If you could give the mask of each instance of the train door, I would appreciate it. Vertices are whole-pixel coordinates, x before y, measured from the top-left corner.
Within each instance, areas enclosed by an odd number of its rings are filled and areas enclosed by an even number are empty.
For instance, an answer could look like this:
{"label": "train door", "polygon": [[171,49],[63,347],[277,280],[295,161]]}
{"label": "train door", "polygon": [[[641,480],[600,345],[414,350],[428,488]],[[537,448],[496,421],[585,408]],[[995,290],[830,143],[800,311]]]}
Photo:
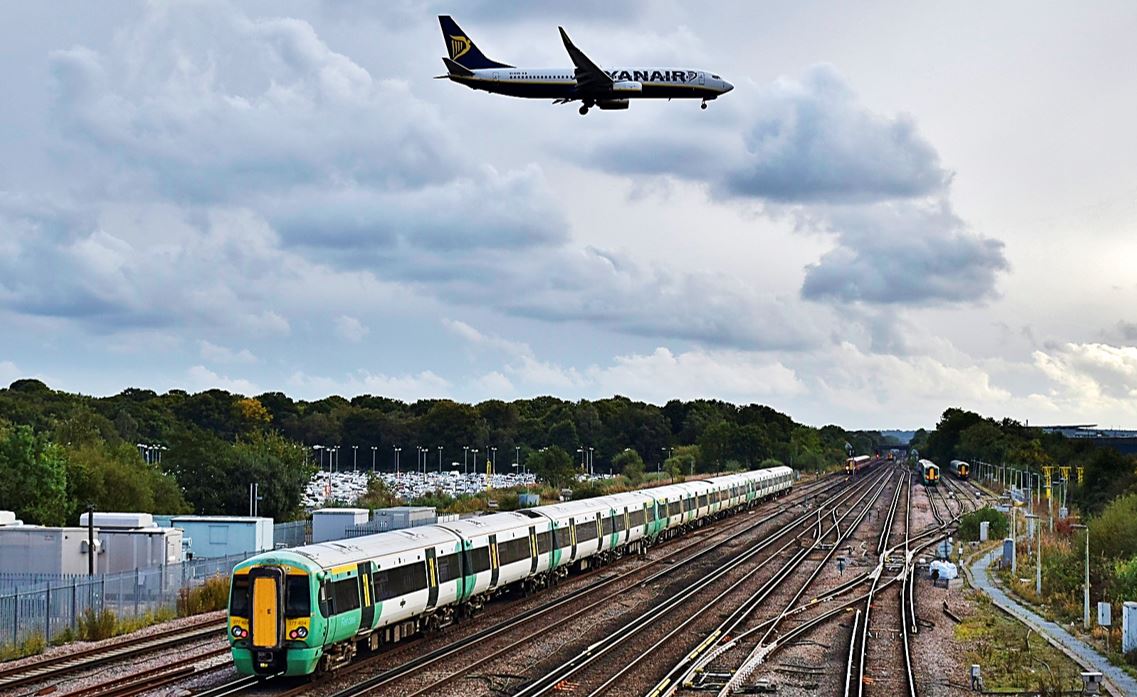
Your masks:
{"label": "train door", "polygon": [[630,540],[631,529],[630,522],[630,513],[629,509],[626,505],[623,512],[624,522],[624,544],[628,543]]}
{"label": "train door", "polygon": [[433,546],[426,550],[426,557],[427,561],[426,566],[428,586],[428,597],[427,608],[433,608],[437,605],[439,594],[439,588],[437,568],[437,559],[436,550]]}
{"label": "train door", "polygon": [[373,594],[371,570],[369,562],[361,562],[357,566],[360,594],[361,608],[360,631],[365,632],[373,629],[375,618],[375,603],[376,599]]}
{"label": "train door", "polygon": [[570,518],[568,522],[571,545],[570,561],[576,560],[577,555],[577,546],[576,525],[575,518]]}
{"label": "train door", "polygon": [[532,526],[529,529],[529,537],[531,556],[531,566],[530,573],[531,575],[536,574],[538,566],[538,550],[536,534],[536,528]]}
{"label": "train door", "polygon": [[497,539],[496,535],[490,535],[488,540],[491,571],[491,579],[490,584],[491,588],[498,586],[500,574],[500,567],[499,563]]}
{"label": "train door", "polygon": [[265,566],[252,568],[249,573],[251,602],[250,621],[251,644],[256,649],[275,649],[281,645],[284,627],[283,609],[284,605],[284,574],[282,568]]}

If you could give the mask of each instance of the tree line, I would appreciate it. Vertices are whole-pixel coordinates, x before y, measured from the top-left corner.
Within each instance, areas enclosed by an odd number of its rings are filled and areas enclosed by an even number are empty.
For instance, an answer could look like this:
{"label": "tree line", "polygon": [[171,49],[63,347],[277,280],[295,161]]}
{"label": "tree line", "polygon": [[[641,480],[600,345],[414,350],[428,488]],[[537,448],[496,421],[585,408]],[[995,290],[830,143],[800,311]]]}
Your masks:
{"label": "tree line", "polygon": [[428,469],[471,461],[477,449],[479,469],[496,453],[496,471],[508,471],[516,460],[556,487],[570,481],[589,459],[595,471],[638,476],[645,471],[667,471],[677,475],[745,468],[774,460],[802,469],[819,469],[841,463],[848,443],[860,454],[892,443],[878,432],[850,432],[833,425],[815,428],[794,422],[790,417],[762,404],[737,405],[717,400],[670,401],[661,407],[620,396],[597,400],[568,401],[548,396],[513,401],[489,400],[475,404],[433,399],[407,402],[380,396],[330,397],[314,401],[296,400],[276,391],[248,397],[217,389],[194,393],[130,388],[110,397],[94,397],[54,390],[39,380],[25,379],[0,390],[0,509],[14,510],[28,522],[73,525],[89,503],[101,510],[130,510],[168,513],[247,514],[248,484],[260,484],[260,512],[283,521],[300,515],[300,494],[314,469],[331,465],[330,449],[338,446],[337,465],[340,470],[353,468],[394,470],[396,447],[403,470],[415,468],[416,448],[426,448]]}

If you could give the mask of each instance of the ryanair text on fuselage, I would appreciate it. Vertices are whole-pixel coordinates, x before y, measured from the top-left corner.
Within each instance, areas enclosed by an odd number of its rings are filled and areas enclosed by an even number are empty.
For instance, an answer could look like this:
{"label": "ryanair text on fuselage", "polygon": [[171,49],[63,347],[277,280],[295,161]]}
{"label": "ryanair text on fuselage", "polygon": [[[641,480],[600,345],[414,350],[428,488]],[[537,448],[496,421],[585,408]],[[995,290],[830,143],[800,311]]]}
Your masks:
{"label": "ryanair text on fuselage", "polygon": [[525,98],[551,98],[556,103],[581,102],[580,113],[585,115],[593,105],[603,109],[627,109],[631,99],[699,99],[704,110],[708,102],[732,90],[733,86],[718,75],[698,70],[670,68],[601,69],[572,43],[563,28],[558,28],[563,42],[575,68],[520,68],[488,59],[450,16],[439,16],[449,56],[442,59],[448,70],[447,75],[439,76],[478,90]]}

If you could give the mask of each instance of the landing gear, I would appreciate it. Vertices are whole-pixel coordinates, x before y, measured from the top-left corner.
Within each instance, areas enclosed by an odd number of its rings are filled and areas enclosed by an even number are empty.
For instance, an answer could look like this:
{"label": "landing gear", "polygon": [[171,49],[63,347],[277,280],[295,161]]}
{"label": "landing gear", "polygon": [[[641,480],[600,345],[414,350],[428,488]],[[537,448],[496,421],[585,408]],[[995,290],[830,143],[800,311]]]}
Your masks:
{"label": "landing gear", "polygon": [[708,105],[706,100],[703,100],[700,106],[701,110],[706,110]]}
{"label": "landing gear", "polygon": [[579,114],[583,116],[587,114],[589,110],[589,106],[585,105],[582,105],[578,110]]}

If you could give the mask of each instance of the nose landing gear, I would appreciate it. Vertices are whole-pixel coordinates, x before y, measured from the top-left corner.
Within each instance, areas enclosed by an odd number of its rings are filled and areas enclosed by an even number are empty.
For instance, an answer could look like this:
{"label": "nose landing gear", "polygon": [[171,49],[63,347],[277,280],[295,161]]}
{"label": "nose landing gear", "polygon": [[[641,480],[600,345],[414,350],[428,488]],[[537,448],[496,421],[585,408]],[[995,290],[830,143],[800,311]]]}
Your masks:
{"label": "nose landing gear", "polygon": [[706,100],[703,100],[700,105],[700,109],[704,110],[707,109],[708,104]]}
{"label": "nose landing gear", "polygon": [[581,106],[578,110],[579,114],[583,116],[587,114],[589,110],[589,106]]}

